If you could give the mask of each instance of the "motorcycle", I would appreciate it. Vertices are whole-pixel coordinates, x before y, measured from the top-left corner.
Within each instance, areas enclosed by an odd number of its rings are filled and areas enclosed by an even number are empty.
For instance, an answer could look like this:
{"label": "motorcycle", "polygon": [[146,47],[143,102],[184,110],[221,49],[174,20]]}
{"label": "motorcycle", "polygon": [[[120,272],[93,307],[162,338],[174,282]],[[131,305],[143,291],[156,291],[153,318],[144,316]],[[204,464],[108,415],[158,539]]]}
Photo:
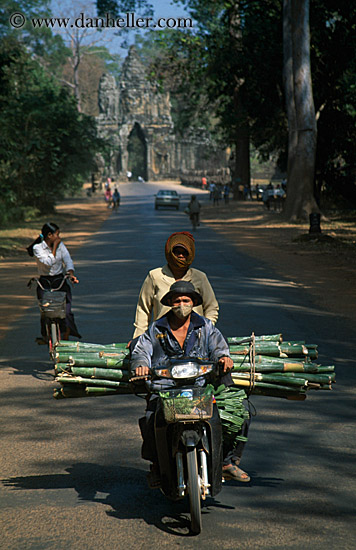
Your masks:
{"label": "motorcycle", "polygon": [[[158,397],[154,420],[154,431],[161,481],[161,490],[165,496],[175,501],[188,496],[190,505],[191,529],[192,533],[199,534],[202,528],[201,503],[208,495],[213,497],[221,491],[222,485],[222,433],[219,412],[214,399],[213,387],[210,383],[204,387],[194,385],[198,378],[201,382],[217,374],[218,368],[217,364],[199,359],[198,358],[171,359],[169,363],[152,369],[150,393]],[[156,380],[162,387],[161,391],[152,390],[152,386],[157,388]],[[165,387],[164,381],[169,382]]]}

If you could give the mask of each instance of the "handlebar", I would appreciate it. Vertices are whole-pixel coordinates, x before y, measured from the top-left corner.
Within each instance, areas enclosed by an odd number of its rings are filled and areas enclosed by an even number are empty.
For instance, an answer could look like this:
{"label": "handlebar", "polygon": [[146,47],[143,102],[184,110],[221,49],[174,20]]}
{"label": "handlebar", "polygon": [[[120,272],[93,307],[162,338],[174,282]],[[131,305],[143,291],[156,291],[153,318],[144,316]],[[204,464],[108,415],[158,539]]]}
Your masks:
{"label": "handlebar", "polygon": [[59,286],[56,288],[44,288],[44,287],[38,278],[36,277],[31,278],[27,284],[28,287],[30,288],[33,282],[37,282],[36,283],[43,291],[48,290],[52,292],[57,291],[58,291],[62,288],[64,284],[67,279],[71,279],[71,277],[69,274],[65,274],[65,275]]}
{"label": "handlebar", "polygon": [[[211,361],[196,357],[183,357],[181,358],[175,358],[168,361],[166,365],[161,365],[149,368],[141,366],[136,368],[136,372],[142,370],[140,369],[148,370],[148,372],[137,374],[136,373],[130,378],[130,382],[143,381],[158,378],[164,378],[181,379],[185,378],[190,379],[209,374],[215,369],[219,368],[220,361]],[[172,372],[179,366],[189,368],[179,377],[179,371],[174,373]],[[198,365],[198,370],[193,371],[188,369],[192,369],[192,364]]]}

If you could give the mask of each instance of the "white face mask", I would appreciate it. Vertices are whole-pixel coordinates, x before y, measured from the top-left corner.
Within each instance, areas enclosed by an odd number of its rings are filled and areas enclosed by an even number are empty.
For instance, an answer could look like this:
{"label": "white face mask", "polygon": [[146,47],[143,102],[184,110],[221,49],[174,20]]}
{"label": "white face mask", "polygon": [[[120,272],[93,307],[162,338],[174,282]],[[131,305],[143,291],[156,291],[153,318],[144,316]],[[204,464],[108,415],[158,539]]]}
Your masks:
{"label": "white face mask", "polygon": [[182,303],[178,306],[176,306],[172,307],[172,310],[175,315],[180,319],[184,319],[188,317],[191,313],[193,309],[193,304],[184,304]]}

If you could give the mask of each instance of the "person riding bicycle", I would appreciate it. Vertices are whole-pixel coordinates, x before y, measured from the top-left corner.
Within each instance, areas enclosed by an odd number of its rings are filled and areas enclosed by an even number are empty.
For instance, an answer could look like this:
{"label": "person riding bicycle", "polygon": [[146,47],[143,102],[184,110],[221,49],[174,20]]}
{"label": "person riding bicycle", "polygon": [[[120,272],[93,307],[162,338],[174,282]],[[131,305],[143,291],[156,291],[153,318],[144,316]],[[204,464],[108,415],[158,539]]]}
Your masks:
{"label": "person riding bicycle", "polygon": [[[40,236],[27,248],[28,254],[36,260],[40,284],[46,289],[58,288],[64,280],[64,272],[68,274],[73,285],[80,282],[74,274],[74,265],[71,257],[66,247],[61,240],[59,227],[54,223],[47,222],[43,225]],[[67,340],[70,335],[81,338],[75,323],[73,314],[71,311],[72,298],[70,286],[65,281],[60,290],[66,293],[66,318],[60,322],[60,329],[62,334],[61,339]],[[41,332],[42,338],[37,339],[37,343],[47,343],[46,325],[45,320],[41,315]],[[37,296],[39,300],[43,297],[43,289],[37,286]]]}
{"label": "person riding bicycle", "polygon": [[[220,369],[219,384],[232,387],[233,383],[230,373],[233,367],[233,362],[230,356],[228,344],[221,333],[210,320],[195,313],[193,308],[202,304],[202,297],[195,289],[191,282],[181,280],[175,282],[161,299],[161,303],[170,308],[168,312],[150,325],[147,331],[141,335],[131,351],[131,372],[134,377],[149,377],[152,366],[165,364],[171,357],[202,357],[219,363]],[[151,471],[148,478],[150,486],[154,488],[159,486],[160,476],[154,434],[154,414],[157,404],[157,397],[152,393],[147,403],[146,415],[140,419],[139,423],[143,440],[142,451],[142,458],[152,462]],[[240,462],[244,444],[238,443],[236,447],[231,449],[225,440],[222,447],[224,456],[222,474],[224,478],[246,482],[250,481],[250,476],[238,467]],[[149,382],[150,389],[154,392],[164,388],[168,384],[174,385],[174,381],[158,381]],[[242,431],[243,435],[247,436],[249,422],[245,421]],[[198,378],[195,383],[200,386],[205,381]]]}

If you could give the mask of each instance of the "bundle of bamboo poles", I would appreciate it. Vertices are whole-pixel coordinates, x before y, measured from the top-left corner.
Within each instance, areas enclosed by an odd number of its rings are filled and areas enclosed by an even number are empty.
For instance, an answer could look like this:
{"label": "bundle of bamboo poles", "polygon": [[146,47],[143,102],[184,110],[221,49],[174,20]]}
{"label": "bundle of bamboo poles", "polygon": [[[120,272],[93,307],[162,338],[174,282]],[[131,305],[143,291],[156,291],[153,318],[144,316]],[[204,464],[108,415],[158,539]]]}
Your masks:
{"label": "bundle of bamboo poles", "polygon": [[56,362],[55,369],[56,381],[60,382],[61,387],[54,390],[54,397],[57,399],[69,397],[76,397],[95,396],[132,393],[132,386],[129,381],[130,377],[130,364],[126,344],[116,344],[104,345],[65,341],[61,341],[56,345],[55,356]]}
{"label": "bundle of bamboo poles", "polygon": [[[323,366],[312,361],[318,358],[317,344],[307,344],[303,341],[295,341],[283,342],[282,334],[265,336],[241,339],[234,338],[228,338],[230,353],[234,363],[232,377],[235,385],[244,390],[249,394],[272,396],[295,400],[305,400],[307,390],[331,390],[335,379],[334,366]],[[241,343],[242,339],[248,343]]]}
{"label": "bundle of bamboo poles", "polygon": [[[307,390],[330,390],[335,380],[334,366],[323,366],[313,362],[318,356],[317,346],[300,341],[283,342],[281,333],[272,335],[228,338],[230,353],[234,363],[232,378],[237,388],[244,389],[248,394],[263,395],[292,399],[305,400]],[[130,381],[130,364],[126,342],[104,345],[66,341],[60,341],[56,347],[56,364],[55,368],[56,380],[62,386],[54,390],[54,398],[94,396],[132,393],[134,390]]]}

